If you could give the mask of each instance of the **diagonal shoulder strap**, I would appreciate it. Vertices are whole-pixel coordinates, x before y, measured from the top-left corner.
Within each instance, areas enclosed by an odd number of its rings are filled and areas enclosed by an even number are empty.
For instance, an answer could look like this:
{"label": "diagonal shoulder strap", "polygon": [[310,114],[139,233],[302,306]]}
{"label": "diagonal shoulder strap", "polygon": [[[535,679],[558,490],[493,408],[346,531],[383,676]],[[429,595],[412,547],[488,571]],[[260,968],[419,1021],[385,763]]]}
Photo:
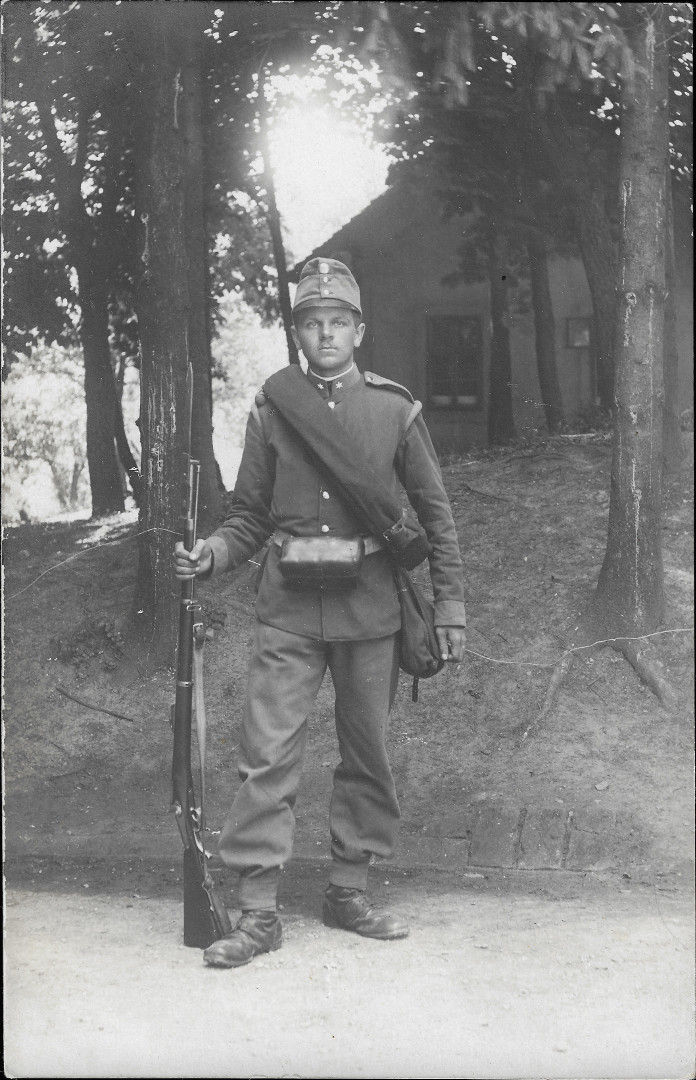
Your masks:
{"label": "diagonal shoulder strap", "polygon": [[262,389],[309,452],[318,468],[329,475],[341,495],[370,530],[385,538],[395,559],[408,569],[414,568],[430,554],[430,545],[421,526],[404,515],[399,501],[376,472],[358,444],[354,441],[297,365],[291,365],[271,375]]}

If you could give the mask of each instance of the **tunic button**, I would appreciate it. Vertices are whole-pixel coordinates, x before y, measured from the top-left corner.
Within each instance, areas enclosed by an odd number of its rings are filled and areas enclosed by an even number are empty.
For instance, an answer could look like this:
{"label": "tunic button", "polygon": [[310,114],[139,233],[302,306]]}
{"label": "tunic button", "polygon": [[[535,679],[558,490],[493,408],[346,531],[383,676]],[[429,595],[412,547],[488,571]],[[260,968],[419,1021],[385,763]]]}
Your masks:
{"label": "tunic button", "polygon": [[334,409],[335,407],[335,402],[331,401],[329,403],[328,401],[328,406],[330,409]]}
{"label": "tunic button", "polygon": [[328,533],[329,531],[329,526],[327,525],[322,525],[321,528],[321,532],[324,533]]}
{"label": "tunic button", "polygon": [[322,491],[322,497],[327,500],[331,497],[330,496],[329,492],[325,490]]}

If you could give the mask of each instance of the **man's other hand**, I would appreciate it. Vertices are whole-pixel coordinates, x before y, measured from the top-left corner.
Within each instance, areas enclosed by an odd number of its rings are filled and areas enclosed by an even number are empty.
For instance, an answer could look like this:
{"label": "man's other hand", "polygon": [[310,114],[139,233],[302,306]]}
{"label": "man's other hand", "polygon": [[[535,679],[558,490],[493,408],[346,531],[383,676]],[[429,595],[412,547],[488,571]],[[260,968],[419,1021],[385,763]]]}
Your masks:
{"label": "man's other hand", "polygon": [[212,560],[212,550],[205,540],[199,539],[189,553],[180,540],[175,546],[173,559],[176,578],[180,581],[185,581],[205,573],[211,568]]}
{"label": "man's other hand", "polygon": [[466,637],[465,629],[461,627],[437,626],[435,630],[442,659],[448,662],[459,664],[462,660]]}

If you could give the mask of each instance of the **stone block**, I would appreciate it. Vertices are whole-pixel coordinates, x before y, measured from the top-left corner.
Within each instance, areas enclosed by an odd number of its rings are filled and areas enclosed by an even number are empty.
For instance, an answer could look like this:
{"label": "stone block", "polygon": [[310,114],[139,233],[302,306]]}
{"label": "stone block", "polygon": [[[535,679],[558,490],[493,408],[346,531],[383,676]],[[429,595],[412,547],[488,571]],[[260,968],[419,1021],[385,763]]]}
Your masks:
{"label": "stone block", "polygon": [[471,836],[476,813],[475,809],[469,806],[458,811],[444,816],[428,824],[428,834],[434,836],[469,840]]}
{"label": "stone block", "polygon": [[568,811],[552,808],[540,808],[532,807],[527,811],[522,830],[518,852],[517,867],[523,869],[556,869],[561,868]]}
{"label": "stone block", "polygon": [[579,870],[605,870],[620,866],[622,861],[621,850],[623,841],[617,836],[615,815],[605,811],[581,810],[573,813],[570,825],[568,853],[564,864],[566,869]]}
{"label": "stone block", "polygon": [[468,865],[469,841],[422,835],[418,836],[404,837],[400,840],[393,862],[403,867],[434,866],[443,869],[464,869]]}
{"label": "stone block", "polygon": [[514,868],[520,813],[520,809],[498,804],[476,807],[473,816],[471,845],[469,859],[470,865],[509,868]]}

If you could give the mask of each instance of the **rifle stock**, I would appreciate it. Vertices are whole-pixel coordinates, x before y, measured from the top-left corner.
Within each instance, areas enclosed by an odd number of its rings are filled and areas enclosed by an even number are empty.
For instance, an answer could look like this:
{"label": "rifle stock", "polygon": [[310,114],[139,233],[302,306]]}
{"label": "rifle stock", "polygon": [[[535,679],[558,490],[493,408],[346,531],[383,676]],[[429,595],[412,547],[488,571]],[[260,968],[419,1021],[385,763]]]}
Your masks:
{"label": "rifle stock", "polygon": [[[184,889],[184,945],[204,949],[232,929],[225,907],[216,895],[208,868],[205,847],[205,825],[203,809],[205,755],[204,742],[201,738],[201,722],[205,723],[204,717],[196,716],[199,723],[199,753],[201,769],[201,805],[197,806],[191,766],[191,743],[194,690],[194,665],[200,685],[197,689],[197,710],[203,711],[202,686],[202,653],[205,637],[200,605],[195,598],[195,578],[181,584],[178,639],[175,703],[172,708],[173,747],[172,774],[173,791],[172,806],[184,847],[183,867]],[[183,541],[186,549],[191,550],[195,543],[200,464],[187,453],[187,495]],[[192,375],[189,367],[188,385],[190,418]]]}

